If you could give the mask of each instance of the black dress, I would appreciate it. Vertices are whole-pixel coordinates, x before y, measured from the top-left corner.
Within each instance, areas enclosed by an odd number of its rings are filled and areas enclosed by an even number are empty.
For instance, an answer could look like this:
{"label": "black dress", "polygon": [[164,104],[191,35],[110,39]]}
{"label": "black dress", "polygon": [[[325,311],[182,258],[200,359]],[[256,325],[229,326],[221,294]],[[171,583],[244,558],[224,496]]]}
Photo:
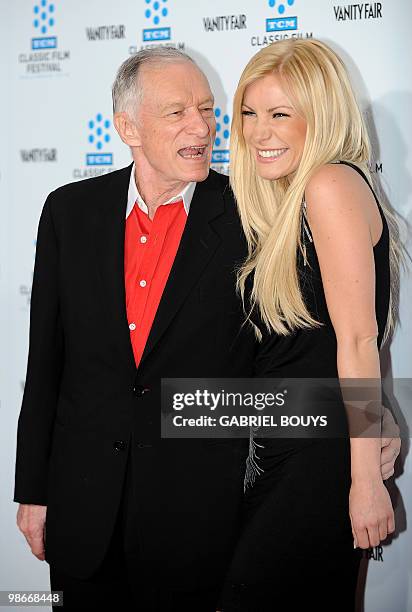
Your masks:
{"label": "black dress", "polygon": [[[350,442],[347,437],[331,439],[251,439],[248,473],[245,492],[243,530],[234,555],[223,594],[221,609],[225,612],[240,611],[245,612],[294,611],[307,610],[352,612],[361,552],[354,548],[349,516],[350,464]],[[309,329],[301,329],[285,337],[267,331],[254,312],[253,316],[263,335],[256,363],[255,376],[275,378],[338,378],[336,336],[328,313],[317,256],[308,225],[302,214],[302,235],[306,248],[306,262],[299,250],[297,262],[301,289],[308,309],[323,326]],[[375,196],[383,222],[383,231],[374,249],[376,284],[375,308],[379,332],[378,343],[380,348],[388,313],[390,284],[389,263],[389,230],[378,200]],[[362,171],[349,163],[356,170],[367,180]],[[344,410],[343,402],[337,409]]]}

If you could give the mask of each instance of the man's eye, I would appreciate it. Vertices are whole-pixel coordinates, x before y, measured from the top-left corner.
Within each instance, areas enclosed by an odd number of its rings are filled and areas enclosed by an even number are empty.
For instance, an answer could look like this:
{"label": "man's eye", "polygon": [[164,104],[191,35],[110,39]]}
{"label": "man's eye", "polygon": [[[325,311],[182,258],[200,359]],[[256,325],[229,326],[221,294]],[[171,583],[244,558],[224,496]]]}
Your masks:
{"label": "man's eye", "polygon": [[201,111],[204,112],[209,113],[213,113],[213,107],[205,107],[207,108],[202,108]]}
{"label": "man's eye", "polygon": [[177,110],[179,111],[175,111],[170,114],[172,115],[176,115],[174,116],[182,114],[184,112],[181,110]]}

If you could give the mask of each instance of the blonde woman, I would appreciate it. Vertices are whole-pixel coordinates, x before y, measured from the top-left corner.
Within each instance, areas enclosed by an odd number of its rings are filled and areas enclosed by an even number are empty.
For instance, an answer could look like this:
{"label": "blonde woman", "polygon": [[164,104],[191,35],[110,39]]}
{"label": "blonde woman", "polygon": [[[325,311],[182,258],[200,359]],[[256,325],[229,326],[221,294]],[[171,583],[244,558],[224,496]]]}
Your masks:
{"label": "blonde woman", "polygon": [[[231,179],[250,253],[237,278],[248,317],[260,341],[256,377],[361,378],[380,380],[379,348],[393,327],[390,281],[395,282],[400,250],[390,232],[396,221],[374,195],[367,163],[371,156],[368,135],[342,60],[328,46],[317,40],[286,40],[272,44],[255,55],[244,70],[235,93],[231,142]],[[347,437],[338,439],[267,439],[253,441],[245,501],[244,530],[233,559],[222,604],[223,612],[313,609],[350,612],[353,608],[361,550],[377,545],[395,530],[392,503],[380,473],[380,439]],[[335,410],[346,410],[342,401]]]}

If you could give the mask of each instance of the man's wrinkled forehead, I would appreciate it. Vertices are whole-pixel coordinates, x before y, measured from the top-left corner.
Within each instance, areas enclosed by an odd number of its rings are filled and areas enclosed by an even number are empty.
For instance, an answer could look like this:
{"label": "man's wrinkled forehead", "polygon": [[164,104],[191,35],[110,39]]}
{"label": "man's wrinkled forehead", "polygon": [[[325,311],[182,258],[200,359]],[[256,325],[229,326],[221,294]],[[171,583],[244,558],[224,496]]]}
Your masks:
{"label": "man's wrinkled forehead", "polygon": [[[147,65],[142,68],[140,75],[140,85],[142,89],[142,103],[146,111],[160,113],[172,112],[175,109],[189,105],[194,92],[200,98],[196,100],[196,104],[202,104],[207,102],[214,103],[214,98],[207,78],[197,65],[188,61],[183,61],[176,63]],[[182,68],[187,70],[187,75],[184,74],[176,75],[176,67],[180,68],[179,72],[182,72]],[[192,86],[196,83],[196,87]]]}

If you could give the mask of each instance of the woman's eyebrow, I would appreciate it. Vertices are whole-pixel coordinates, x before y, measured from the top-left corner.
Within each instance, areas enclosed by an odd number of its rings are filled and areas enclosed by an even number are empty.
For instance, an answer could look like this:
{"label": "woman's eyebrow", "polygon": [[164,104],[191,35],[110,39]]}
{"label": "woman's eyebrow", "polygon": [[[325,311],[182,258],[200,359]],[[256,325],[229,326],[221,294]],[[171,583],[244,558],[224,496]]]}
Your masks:
{"label": "woman's eyebrow", "polygon": [[[280,108],[292,110],[294,109],[290,106],[286,105],[277,105],[279,106],[272,107],[266,110],[267,113],[275,111],[273,110],[282,109]],[[241,105],[251,110],[253,110],[251,107],[244,103]]]}

